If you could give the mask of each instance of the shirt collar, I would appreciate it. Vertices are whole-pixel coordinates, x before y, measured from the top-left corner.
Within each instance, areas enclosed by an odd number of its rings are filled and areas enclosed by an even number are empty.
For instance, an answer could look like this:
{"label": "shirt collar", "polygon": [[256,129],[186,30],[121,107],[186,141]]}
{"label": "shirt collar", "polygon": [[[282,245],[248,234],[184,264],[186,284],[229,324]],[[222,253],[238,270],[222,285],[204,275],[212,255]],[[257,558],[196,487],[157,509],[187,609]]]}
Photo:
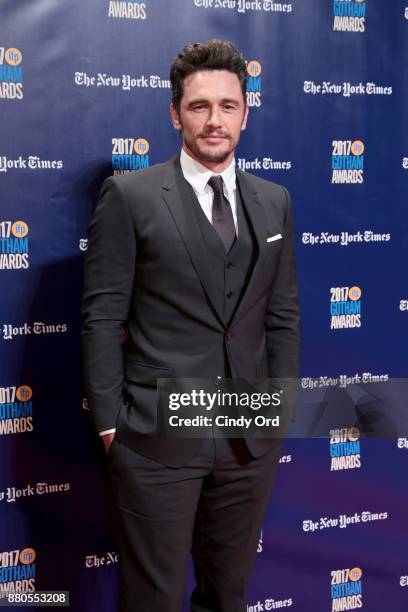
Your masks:
{"label": "shirt collar", "polygon": [[[198,195],[204,193],[208,181],[215,173],[210,170],[195,160],[182,149],[180,155],[180,163],[184,177],[190,184]],[[231,163],[223,172],[219,174],[223,179],[226,190],[230,193],[235,189],[236,183],[235,160],[234,158]]]}

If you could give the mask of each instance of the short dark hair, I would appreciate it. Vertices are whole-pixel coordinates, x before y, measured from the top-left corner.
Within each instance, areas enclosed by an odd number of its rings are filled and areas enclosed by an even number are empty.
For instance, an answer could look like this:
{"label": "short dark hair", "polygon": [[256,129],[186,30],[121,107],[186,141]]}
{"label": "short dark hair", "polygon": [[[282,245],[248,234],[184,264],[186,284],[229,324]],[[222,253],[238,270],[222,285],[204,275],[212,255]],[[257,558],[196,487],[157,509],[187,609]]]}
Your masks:
{"label": "short dark hair", "polygon": [[188,75],[201,70],[227,70],[237,75],[240,82],[245,104],[246,102],[246,91],[247,75],[246,62],[239,50],[229,42],[217,39],[211,39],[204,43],[194,43],[186,45],[177,56],[170,68],[170,78],[172,90],[172,102],[177,111],[179,110],[180,102],[184,92],[184,80]]}

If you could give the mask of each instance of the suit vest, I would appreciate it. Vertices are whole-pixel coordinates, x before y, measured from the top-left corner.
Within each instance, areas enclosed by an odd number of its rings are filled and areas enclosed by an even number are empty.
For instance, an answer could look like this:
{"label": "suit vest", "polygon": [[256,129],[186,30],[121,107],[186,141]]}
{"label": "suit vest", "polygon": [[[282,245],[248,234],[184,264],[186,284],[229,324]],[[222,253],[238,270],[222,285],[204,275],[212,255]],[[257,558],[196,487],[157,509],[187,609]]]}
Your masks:
{"label": "suit vest", "polygon": [[194,196],[194,208],[206,248],[211,269],[213,283],[223,305],[223,313],[224,321],[228,325],[232,318],[234,313],[240,302],[250,277],[254,262],[255,255],[253,231],[247,215],[237,182],[236,196],[238,231],[238,235],[233,245],[228,253],[225,252],[224,246],[218,234],[203,211],[198,199]]}

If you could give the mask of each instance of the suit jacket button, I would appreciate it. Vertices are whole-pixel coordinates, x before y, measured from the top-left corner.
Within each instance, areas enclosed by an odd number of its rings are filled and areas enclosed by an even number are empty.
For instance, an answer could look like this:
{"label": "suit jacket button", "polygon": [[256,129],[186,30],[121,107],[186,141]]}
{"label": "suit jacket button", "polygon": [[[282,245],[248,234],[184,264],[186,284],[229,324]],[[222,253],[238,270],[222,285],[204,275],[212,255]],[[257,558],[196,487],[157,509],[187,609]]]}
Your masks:
{"label": "suit jacket button", "polygon": [[215,386],[220,387],[223,385],[223,380],[221,376],[217,376],[214,380],[214,382]]}
{"label": "suit jacket button", "polygon": [[233,332],[229,331],[228,330],[225,334],[225,340],[227,341],[231,340],[234,336],[235,334]]}

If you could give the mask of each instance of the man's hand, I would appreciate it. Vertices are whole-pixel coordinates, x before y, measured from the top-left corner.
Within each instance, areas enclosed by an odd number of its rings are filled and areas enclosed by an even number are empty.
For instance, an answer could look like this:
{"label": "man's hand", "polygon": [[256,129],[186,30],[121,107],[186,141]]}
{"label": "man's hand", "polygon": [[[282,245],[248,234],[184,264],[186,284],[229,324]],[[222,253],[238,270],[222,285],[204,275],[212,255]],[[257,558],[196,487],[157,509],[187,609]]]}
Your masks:
{"label": "man's hand", "polygon": [[109,451],[109,449],[115,436],[115,432],[111,433],[109,433],[102,436],[101,436],[103,441],[106,453],[110,452]]}

